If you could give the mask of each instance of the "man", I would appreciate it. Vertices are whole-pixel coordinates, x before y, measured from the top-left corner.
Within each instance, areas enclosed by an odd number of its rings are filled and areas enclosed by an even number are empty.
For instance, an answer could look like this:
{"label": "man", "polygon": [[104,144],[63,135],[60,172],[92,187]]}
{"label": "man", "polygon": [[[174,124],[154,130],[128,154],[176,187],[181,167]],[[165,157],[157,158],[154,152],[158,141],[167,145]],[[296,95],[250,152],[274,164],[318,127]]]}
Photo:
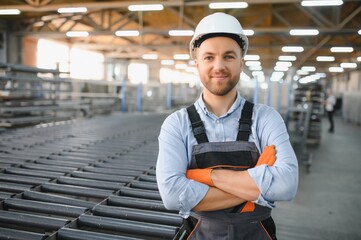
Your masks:
{"label": "man", "polygon": [[336,99],[334,95],[333,94],[331,89],[328,89],[327,92],[326,106],[325,106],[328,117],[329,123],[330,123],[329,132],[332,133],[334,132],[334,119],[333,121],[334,109],[335,111],[334,107],[336,103]]}
{"label": "man", "polygon": [[[238,20],[232,16],[222,13],[214,13],[200,20],[190,44],[190,53],[196,64],[203,87],[203,92],[194,105],[171,114],[163,123],[159,137],[159,152],[156,169],[157,182],[165,208],[177,210],[185,220],[184,227],[180,233],[191,239],[205,240],[210,239],[242,239],[253,240],[276,239],[274,222],[271,217],[271,209],[275,207],[274,201],[290,200],[295,196],[298,182],[298,166],[296,157],[289,141],[285,125],[280,115],[273,109],[264,105],[254,105],[241,97],[236,88],[244,63],[244,59],[248,46],[248,41]],[[264,149],[262,155],[258,154]]]}

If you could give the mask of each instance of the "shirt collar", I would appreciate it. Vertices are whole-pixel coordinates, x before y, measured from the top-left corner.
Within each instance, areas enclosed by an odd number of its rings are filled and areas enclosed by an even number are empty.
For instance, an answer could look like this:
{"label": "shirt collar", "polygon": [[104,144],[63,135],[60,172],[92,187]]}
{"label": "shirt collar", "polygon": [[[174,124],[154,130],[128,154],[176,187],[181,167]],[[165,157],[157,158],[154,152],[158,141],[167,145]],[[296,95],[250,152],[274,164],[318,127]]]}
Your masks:
{"label": "shirt collar", "polygon": [[[227,112],[227,113],[219,117],[221,118],[227,116],[231,114],[240,107],[243,107],[245,100],[244,98],[240,96],[240,94],[237,90],[237,96],[235,101]],[[203,94],[202,92],[196,103],[200,109],[204,112],[205,115],[209,116],[214,115],[213,113],[209,112],[204,102],[203,98]]]}

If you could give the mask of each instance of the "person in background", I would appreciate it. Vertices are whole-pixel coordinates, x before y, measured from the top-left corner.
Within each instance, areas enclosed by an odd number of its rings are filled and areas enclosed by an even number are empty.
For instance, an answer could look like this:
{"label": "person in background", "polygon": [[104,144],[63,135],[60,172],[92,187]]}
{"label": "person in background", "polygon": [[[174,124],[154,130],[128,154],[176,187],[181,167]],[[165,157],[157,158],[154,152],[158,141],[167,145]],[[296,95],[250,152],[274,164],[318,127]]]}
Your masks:
{"label": "person in background", "polygon": [[328,89],[327,92],[327,96],[325,104],[325,107],[327,114],[330,125],[329,129],[327,130],[331,133],[335,132],[334,131],[334,120],[333,118],[335,109],[336,99],[334,95],[333,94],[331,89]]}
{"label": "person in background", "polygon": [[203,18],[196,27],[195,33],[190,43],[190,53],[195,62],[203,87],[202,93],[196,102],[187,108],[183,108],[169,115],[162,125],[159,137],[159,150],[156,168],[157,185],[166,209],[177,210],[184,219],[184,223],[178,234],[177,239],[254,240],[277,239],[275,224],[271,216],[271,211],[275,206],[275,202],[291,200],[296,194],[298,183],[298,163],[283,120],[279,113],[272,108],[262,104],[254,104],[244,99],[236,89],[244,64],[244,57],[248,48],[248,41],[238,20],[233,16],[223,13],[214,13]]}

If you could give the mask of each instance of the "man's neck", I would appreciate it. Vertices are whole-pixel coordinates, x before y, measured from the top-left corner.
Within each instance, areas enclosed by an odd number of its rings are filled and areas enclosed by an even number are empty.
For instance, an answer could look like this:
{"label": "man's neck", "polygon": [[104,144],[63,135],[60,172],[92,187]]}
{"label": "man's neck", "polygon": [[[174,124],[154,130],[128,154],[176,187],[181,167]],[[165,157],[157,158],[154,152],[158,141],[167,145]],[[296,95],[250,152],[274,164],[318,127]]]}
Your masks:
{"label": "man's neck", "polygon": [[210,93],[204,90],[203,95],[203,100],[208,110],[209,111],[213,113],[217,116],[221,116],[227,112],[231,107],[235,101],[237,96],[237,92],[236,91],[232,91],[228,94],[224,96],[218,96]]}

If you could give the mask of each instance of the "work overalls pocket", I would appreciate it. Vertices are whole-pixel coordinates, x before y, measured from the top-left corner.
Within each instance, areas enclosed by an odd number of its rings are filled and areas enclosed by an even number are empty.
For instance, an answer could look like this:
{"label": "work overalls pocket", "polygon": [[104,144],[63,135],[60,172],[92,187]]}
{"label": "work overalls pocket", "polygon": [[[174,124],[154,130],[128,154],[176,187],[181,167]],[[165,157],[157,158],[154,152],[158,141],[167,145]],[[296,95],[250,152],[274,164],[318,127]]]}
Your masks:
{"label": "work overalls pocket", "polygon": [[260,222],[261,225],[263,229],[269,238],[271,240],[277,240],[276,235],[276,229],[275,224],[272,218],[273,217],[270,217]]}

